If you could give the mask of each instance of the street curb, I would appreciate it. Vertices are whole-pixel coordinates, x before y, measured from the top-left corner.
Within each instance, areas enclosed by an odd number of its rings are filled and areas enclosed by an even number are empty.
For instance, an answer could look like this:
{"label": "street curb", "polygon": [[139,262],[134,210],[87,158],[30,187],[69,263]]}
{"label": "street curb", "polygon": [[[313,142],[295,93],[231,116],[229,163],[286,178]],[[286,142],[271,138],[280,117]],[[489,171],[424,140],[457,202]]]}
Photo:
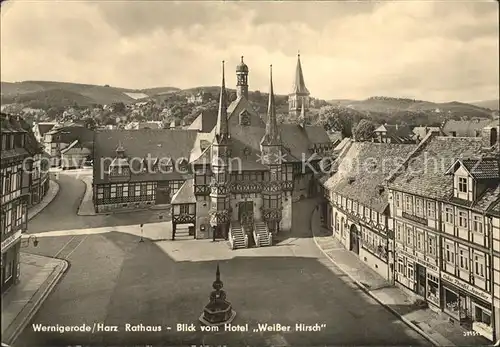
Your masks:
{"label": "street curb", "polygon": [[[7,344],[12,345],[26,327],[30,321],[38,311],[44,302],[67,271],[69,267],[69,262],[63,259],[53,258],[62,261],[62,267],[57,274],[51,281],[42,293],[40,297],[29,311],[25,317],[20,323],[11,335],[11,336],[7,338]],[[59,263],[54,270],[61,265]]]}
{"label": "street curb", "polygon": [[[35,213],[30,217],[29,216],[28,221],[32,220],[34,218],[48,206],[53,202],[58,195],[60,190],[60,186],[55,180],[49,179],[52,182],[57,186],[56,191],[51,200],[47,202],[47,204],[43,207],[41,208]],[[42,198],[42,202],[39,202],[39,204],[42,203],[43,201],[43,199]],[[38,205],[34,206],[35,207],[39,206]],[[28,213],[29,215],[29,210]]]}
{"label": "street curb", "polygon": [[397,317],[404,323],[417,332],[430,342],[434,346],[441,346],[435,340],[426,333],[419,327],[401,315],[395,310],[383,302],[378,298],[355,278],[345,271],[336,263],[334,259],[325,252],[319,244],[316,238],[312,224],[313,216],[317,209],[315,208],[312,213],[310,219],[310,228],[312,232],[314,242],[318,248],[340,271],[346,275],[364,292],[374,299],[378,303],[385,308],[390,312]]}

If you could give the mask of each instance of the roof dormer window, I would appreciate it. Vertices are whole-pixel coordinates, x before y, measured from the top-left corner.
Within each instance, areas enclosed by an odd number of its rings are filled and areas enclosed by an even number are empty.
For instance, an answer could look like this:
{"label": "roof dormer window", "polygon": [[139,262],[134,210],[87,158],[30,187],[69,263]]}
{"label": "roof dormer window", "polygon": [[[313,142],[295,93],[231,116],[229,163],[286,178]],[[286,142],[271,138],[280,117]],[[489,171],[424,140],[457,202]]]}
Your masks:
{"label": "roof dormer window", "polygon": [[461,193],[467,193],[468,191],[467,177],[458,177],[458,191]]}

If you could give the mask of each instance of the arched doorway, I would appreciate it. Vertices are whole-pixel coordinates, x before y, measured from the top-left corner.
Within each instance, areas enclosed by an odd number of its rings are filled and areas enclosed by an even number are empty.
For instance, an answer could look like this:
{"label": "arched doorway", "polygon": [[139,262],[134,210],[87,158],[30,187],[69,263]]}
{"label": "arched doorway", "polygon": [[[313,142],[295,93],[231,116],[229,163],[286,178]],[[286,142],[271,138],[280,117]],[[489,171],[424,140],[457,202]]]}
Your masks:
{"label": "arched doorway", "polygon": [[350,250],[359,255],[359,241],[360,243],[359,236],[359,231],[356,225],[354,224],[352,224],[350,230]]}

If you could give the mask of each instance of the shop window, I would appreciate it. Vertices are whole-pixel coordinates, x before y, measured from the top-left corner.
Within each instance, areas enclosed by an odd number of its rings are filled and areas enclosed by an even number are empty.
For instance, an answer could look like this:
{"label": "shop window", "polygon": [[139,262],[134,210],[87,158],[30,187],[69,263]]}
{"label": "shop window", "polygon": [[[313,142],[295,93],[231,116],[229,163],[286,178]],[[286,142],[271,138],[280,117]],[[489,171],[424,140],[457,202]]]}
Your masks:
{"label": "shop window", "polygon": [[475,305],[474,310],[474,321],[483,323],[488,326],[492,325],[491,324],[491,312],[477,305]]}
{"label": "shop window", "polygon": [[435,303],[439,303],[439,281],[437,277],[429,274],[427,274],[427,288],[428,286],[427,293],[427,299]]}
{"label": "shop window", "polygon": [[403,275],[405,274],[405,270],[404,261],[402,258],[399,258],[398,261],[398,267],[397,269],[399,274]]}
{"label": "shop window", "polygon": [[445,307],[444,307],[446,311],[456,317],[459,317],[460,307],[458,294],[446,288],[444,289],[445,303]]}
{"label": "shop window", "polygon": [[407,266],[407,277],[408,279],[412,279],[413,281],[414,277],[414,267],[413,263],[408,263]]}

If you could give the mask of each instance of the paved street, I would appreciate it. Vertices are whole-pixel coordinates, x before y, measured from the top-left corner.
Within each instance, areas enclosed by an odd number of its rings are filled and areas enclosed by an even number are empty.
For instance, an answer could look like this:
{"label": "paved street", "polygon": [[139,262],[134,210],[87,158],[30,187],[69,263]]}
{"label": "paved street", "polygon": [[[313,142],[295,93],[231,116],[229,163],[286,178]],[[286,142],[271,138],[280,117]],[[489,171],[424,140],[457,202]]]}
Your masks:
{"label": "paved street", "polygon": [[[148,239],[139,243],[139,230],[135,235],[110,226],[137,224],[135,214],[110,216],[76,217],[76,210],[85,184],[61,174],[59,196],[46,210],[34,219],[29,231],[38,233],[53,230],[80,229],[79,235],[71,235],[76,231],[62,232],[57,236],[41,237],[37,248],[28,248],[27,251],[67,259],[71,265],[69,270],[34,318],[32,324],[56,325],[54,324],[75,325],[103,323],[109,326],[118,326],[121,332],[75,333],[53,333],[33,332],[33,325],[28,326],[19,338],[15,346],[87,344],[142,344],[149,343],[178,345],[195,343],[269,346],[274,345],[428,345],[429,343],[359,289],[355,284],[319,252],[310,235],[311,202],[303,201],[294,206],[294,233],[276,247],[231,251],[224,242],[187,240],[154,242]],[[178,323],[194,324],[198,327],[198,318],[208,300],[218,260],[227,297],[238,314],[233,324],[250,324],[251,331],[259,323],[277,323],[294,327],[296,323],[315,324],[327,324],[320,332],[259,332],[240,333],[174,332]],[[125,323],[163,326],[162,332],[124,332]],[[110,227],[108,232],[90,233],[89,227]]]}
{"label": "paved street", "polygon": [[58,181],[60,189],[57,196],[43,211],[31,220],[28,226],[28,234],[57,230],[80,229],[84,229],[108,226],[116,226],[156,222],[160,221],[159,216],[165,214],[165,210],[141,211],[111,215],[83,216],[78,216],[77,213],[82,198],[85,192],[85,183],[78,179],[76,175],[60,173]]}

